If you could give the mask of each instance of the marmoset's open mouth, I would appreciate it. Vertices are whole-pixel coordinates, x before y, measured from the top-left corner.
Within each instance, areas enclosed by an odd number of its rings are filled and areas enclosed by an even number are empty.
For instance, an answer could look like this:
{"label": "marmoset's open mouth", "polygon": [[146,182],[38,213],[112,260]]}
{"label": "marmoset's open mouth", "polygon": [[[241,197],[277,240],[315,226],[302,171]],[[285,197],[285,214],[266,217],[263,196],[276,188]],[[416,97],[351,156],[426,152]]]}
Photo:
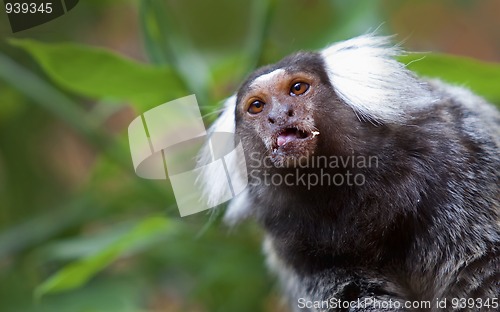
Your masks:
{"label": "marmoset's open mouth", "polygon": [[308,138],[308,137],[312,134],[305,131],[299,129],[295,127],[291,127],[285,129],[278,133],[278,135],[276,139],[276,144],[279,148],[280,147],[294,141]]}
{"label": "marmoset's open mouth", "polygon": [[317,143],[319,132],[314,127],[312,131],[295,125],[288,125],[278,130],[273,137],[272,143],[271,158],[277,167],[284,167],[295,166],[296,160],[313,154]]}

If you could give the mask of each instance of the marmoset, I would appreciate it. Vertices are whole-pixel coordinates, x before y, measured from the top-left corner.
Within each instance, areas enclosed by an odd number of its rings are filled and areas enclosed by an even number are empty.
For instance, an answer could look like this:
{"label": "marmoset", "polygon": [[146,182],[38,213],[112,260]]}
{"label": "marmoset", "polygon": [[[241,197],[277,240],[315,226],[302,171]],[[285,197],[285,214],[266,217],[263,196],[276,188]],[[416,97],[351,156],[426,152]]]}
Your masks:
{"label": "marmoset", "polygon": [[[332,45],[318,52],[299,52],[255,71],[243,83],[235,95],[227,101],[224,110],[212,127],[213,132],[231,130],[235,131],[235,144],[241,142],[245,155],[248,184],[245,190],[230,202],[225,218],[230,224],[252,215],[266,232],[264,248],[270,267],[277,273],[290,307],[295,311],[443,311],[464,310],[499,311],[500,277],[500,114],[493,106],[464,88],[447,84],[437,80],[419,78],[394,58],[402,52],[390,43],[390,37],[365,35]],[[204,176],[206,191],[211,192],[218,182]]]}

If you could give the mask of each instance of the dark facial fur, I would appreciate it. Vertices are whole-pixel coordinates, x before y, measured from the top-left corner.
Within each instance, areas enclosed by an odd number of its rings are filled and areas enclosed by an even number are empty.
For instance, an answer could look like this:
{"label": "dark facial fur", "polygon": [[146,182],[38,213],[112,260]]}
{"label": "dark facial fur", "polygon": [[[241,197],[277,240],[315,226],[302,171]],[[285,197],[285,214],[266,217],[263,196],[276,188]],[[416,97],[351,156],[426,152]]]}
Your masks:
{"label": "dark facial fur", "polygon": [[[297,299],[326,300],[333,298],[344,301],[373,298],[383,301],[429,300],[433,305],[426,310],[441,311],[436,306],[436,298],[449,300],[446,311],[452,311],[451,300],[455,298],[498,298],[500,291],[500,114],[483,100],[460,88],[448,86],[438,81],[419,81],[431,98],[437,98],[421,107],[413,106],[399,119],[383,121],[364,118],[338,95],[340,90],[332,83],[323,57],[316,53],[298,53],[270,66],[258,70],[247,79],[238,91],[235,111],[236,133],[241,140],[246,155],[249,183],[246,203],[267,232],[267,252],[272,267],[278,272],[292,307],[299,311],[310,311],[297,308]],[[332,185],[262,184],[264,175],[325,175],[362,175],[365,183]],[[310,160],[320,156],[327,157],[366,159],[373,156],[377,161],[377,166],[362,166],[357,161],[343,166],[305,166],[297,159]],[[277,137],[287,129],[297,129],[302,133],[282,146],[276,146]],[[309,83],[309,91],[299,96],[290,96],[290,89],[296,81]],[[248,106],[255,98],[266,104],[259,114],[248,114]],[[379,311],[371,306],[348,311]],[[470,311],[498,311],[490,306]],[[412,309],[393,308],[385,311],[407,311]]]}

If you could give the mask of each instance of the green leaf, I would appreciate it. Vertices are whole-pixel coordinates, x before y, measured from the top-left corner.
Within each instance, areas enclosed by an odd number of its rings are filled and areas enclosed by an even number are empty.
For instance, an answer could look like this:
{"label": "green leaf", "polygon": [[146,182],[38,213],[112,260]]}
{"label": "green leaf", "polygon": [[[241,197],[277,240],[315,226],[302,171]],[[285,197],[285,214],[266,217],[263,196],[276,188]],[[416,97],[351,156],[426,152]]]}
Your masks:
{"label": "green leaf", "polygon": [[95,254],[83,259],[67,265],[58,272],[49,278],[35,289],[35,297],[39,299],[45,294],[61,292],[77,288],[83,285],[96,274],[121,256],[142,247],[146,244],[164,237],[172,230],[173,226],[166,218],[160,217],[151,217],[142,221],[129,232],[125,234],[113,243],[104,248]]}
{"label": "green leaf", "polygon": [[[0,52],[0,80],[5,81],[39,106],[65,122],[78,132],[85,137],[87,141],[100,150],[109,161],[131,173],[130,166],[130,160],[128,142],[125,137],[119,141],[115,139],[111,140],[109,136],[105,134],[96,122],[95,118],[88,114],[79,104],[33,72],[28,70]],[[134,189],[140,189],[151,195],[155,194],[154,198],[166,198],[167,201],[169,197],[162,187],[152,181],[144,180],[135,185]],[[2,251],[0,247],[0,255]]]}
{"label": "green leaf", "polygon": [[28,39],[10,39],[10,43],[25,50],[33,56],[49,77],[62,87],[77,94],[99,99],[125,101],[130,101],[144,108],[163,103],[186,94],[186,89],[174,71],[164,65],[160,67],[155,67],[130,60],[105,49],[85,46],[71,43],[61,43],[53,44],[43,43]]}
{"label": "green leaf", "polygon": [[500,103],[500,64],[484,62],[469,58],[463,57],[440,54],[415,53],[415,54],[406,55],[399,58],[400,61],[406,64],[409,69],[422,76],[440,78],[447,82],[462,85],[470,89],[478,94],[495,103]]}

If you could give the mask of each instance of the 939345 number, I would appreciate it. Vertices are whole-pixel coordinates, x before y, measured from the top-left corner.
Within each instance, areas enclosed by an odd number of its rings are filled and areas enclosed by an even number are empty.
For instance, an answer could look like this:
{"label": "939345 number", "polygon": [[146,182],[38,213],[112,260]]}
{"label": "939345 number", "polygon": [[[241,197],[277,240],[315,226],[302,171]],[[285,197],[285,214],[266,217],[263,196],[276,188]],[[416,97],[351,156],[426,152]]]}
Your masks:
{"label": "939345 number", "polygon": [[30,14],[41,13],[52,14],[52,2],[40,3],[21,3],[17,2],[11,3],[7,2],[5,5],[5,10],[7,14]]}
{"label": "939345 number", "polygon": [[490,308],[497,309],[499,306],[498,298],[488,298],[484,299],[480,298],[454,298],[451,300],[453,310],[454,309],[475,309]]}

